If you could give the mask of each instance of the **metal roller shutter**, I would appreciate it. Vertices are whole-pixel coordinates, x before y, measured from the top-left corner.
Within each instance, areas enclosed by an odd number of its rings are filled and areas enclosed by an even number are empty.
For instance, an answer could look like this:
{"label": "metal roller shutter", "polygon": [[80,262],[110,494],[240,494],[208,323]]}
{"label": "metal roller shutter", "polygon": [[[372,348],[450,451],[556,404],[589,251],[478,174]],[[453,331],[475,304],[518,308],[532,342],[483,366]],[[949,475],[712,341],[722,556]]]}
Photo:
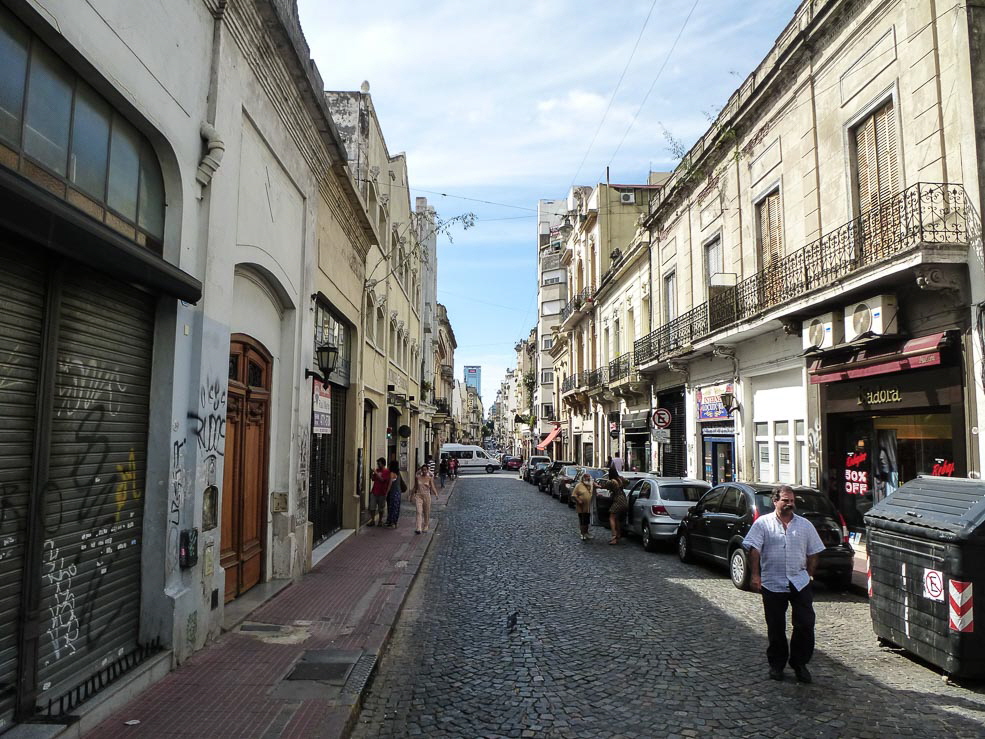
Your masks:
{"label": "metal roller shutter", "polygon": [[669,410],[672,416],[670,428],[670,443],[664,446],[663,457],[662,474],[667,476],[685,477],[687,472],[686,446],[686,437],[685,397],[683,389],[658,395],[658,406]]}
{"label": "metal roller shutter", "polygon": [[59,698],[110,665],[127,659],[137,648],[140,601],[141,540],[155,299],[146,293],[82,268],[67,271],[62,291],[48,487],[45,494],[41,584],[41,638],[38,657],[39,707]]}
{"label": "metal roller shutter", "polygon": [[24,250],[0,246],[0,407],[2,414],[0,425],[0,732],[10,725],[14,708],[19,642],[18,626],[22,592],[22,578],[25,565],[26,520],[30,496],[34,440],[36,425],[37,380],[40,370],[46,280],[43,261]]}

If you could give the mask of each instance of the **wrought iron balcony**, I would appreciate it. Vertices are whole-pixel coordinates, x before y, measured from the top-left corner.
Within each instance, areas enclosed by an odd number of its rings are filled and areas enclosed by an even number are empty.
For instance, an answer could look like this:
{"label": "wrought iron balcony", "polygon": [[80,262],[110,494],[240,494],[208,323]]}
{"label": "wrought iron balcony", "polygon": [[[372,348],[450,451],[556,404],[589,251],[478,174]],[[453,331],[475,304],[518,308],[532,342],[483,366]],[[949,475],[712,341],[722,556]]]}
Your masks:
{"label": "wrought iron balcony", "polygon": [[737,284],[716,294],[707,302],[697,306],[635,342],[634,357],[637,366],[663,358],[736,323],[752,319],[773,308],[831,286],[847,277],[918,247],[932,248],[968,244],[966,193],[961,185],[938,183],[918,183],[879,204],[852,220]]}
{"label": "wrought iron balcony", "polygon": [[561,388],[562,393],[570,391],[574,389],[577,375],[573,374],[568,376],[562,381]]}
{"label": "wrought iron balcony", "polygon": [[450,404],[448,398],[436,398],[434,402],[438,414],[450,415]]}
{"label": "wrought iron balcony", "polygon": [[612,384],[629,376],[633,367],[633,352],[628,352],[614,359],[609,365],[609,380]]}
{"label": "wrought iron balcony", "polygon": [[561,312],[559,321],[563,324],[567,318],[576,312],[587,308],[592,304],[594,293],[594,287],[588,286],[574,295],[564,307]]}
{"label": "wrought iron balcony", "polygon": [[586,386],[591,389],[607,387],[609,383],[609,367],[605,366],[590,371],[586,373]]}

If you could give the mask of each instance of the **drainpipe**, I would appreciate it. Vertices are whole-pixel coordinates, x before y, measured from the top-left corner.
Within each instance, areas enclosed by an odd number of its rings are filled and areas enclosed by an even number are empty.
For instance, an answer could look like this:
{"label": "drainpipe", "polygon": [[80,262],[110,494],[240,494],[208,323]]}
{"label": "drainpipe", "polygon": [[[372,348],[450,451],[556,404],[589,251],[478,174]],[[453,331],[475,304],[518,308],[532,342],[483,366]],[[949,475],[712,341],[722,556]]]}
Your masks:
{"label": "drainpipe", "polygon": [[224,144],[214,126],[216,119],[219,72],[223,19],[228,0],[218,0],[212,13],[213,17],[213,38],[206,114],[207,119],[200,124],[200,135],[206,144],[206,151],[199,163],[196,174],[196,180],[200,186],[198,200],[202,199],[204,190],[210,183],[221,163],[225,148]]}

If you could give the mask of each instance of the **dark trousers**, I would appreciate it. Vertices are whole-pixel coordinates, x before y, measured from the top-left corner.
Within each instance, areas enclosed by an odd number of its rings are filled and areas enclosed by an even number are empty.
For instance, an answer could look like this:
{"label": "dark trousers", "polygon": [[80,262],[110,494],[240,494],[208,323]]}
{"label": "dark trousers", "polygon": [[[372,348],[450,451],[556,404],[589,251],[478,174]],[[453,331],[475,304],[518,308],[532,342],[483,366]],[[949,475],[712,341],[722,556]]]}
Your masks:
{"label": "dark trousers", "polygon": [[[791,666],[807,665],[813,654],[815,643],[814,633],[815,617],[813,606],[813,587],[810,583],[798,592],[791,584],[786,592],[774,592],[763,589],[762,596],[769,643],[767,654],[769,664],[772,669],[782,670],[789,660]],[[793,629],[788,648],[786,633],[786,614],[788,603],[791,607]]]}

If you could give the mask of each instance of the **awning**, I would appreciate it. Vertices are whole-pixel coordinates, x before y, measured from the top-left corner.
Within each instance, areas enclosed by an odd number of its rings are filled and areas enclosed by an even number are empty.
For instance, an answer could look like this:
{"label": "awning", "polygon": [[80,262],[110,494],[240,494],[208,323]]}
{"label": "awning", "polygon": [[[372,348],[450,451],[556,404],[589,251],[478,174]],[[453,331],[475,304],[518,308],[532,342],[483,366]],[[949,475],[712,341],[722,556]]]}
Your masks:
{"label": "awning", "polygon": [[546,449],[561,432],[561,424],[556,423],[554,429],[548,434],[546,438],[537,445],[535,449],[542,450]]}
{"label": "awning", "polygon": [[819,359],[812,363],[808,369],[811,384],[820,384],[868,377],[933,366],[941,364],[941,352],[950,342],[950,332],[942,332],[900,342],[888,349],[884,346],[877,349],[859,349],[849,357]]}
{"label": "awning", "polygon": [[647,429],[649,424],[649,411],[640,411],[631,413],[623,414],[621,418],[621,425],[623,429],[635,429],[643,431]]}

